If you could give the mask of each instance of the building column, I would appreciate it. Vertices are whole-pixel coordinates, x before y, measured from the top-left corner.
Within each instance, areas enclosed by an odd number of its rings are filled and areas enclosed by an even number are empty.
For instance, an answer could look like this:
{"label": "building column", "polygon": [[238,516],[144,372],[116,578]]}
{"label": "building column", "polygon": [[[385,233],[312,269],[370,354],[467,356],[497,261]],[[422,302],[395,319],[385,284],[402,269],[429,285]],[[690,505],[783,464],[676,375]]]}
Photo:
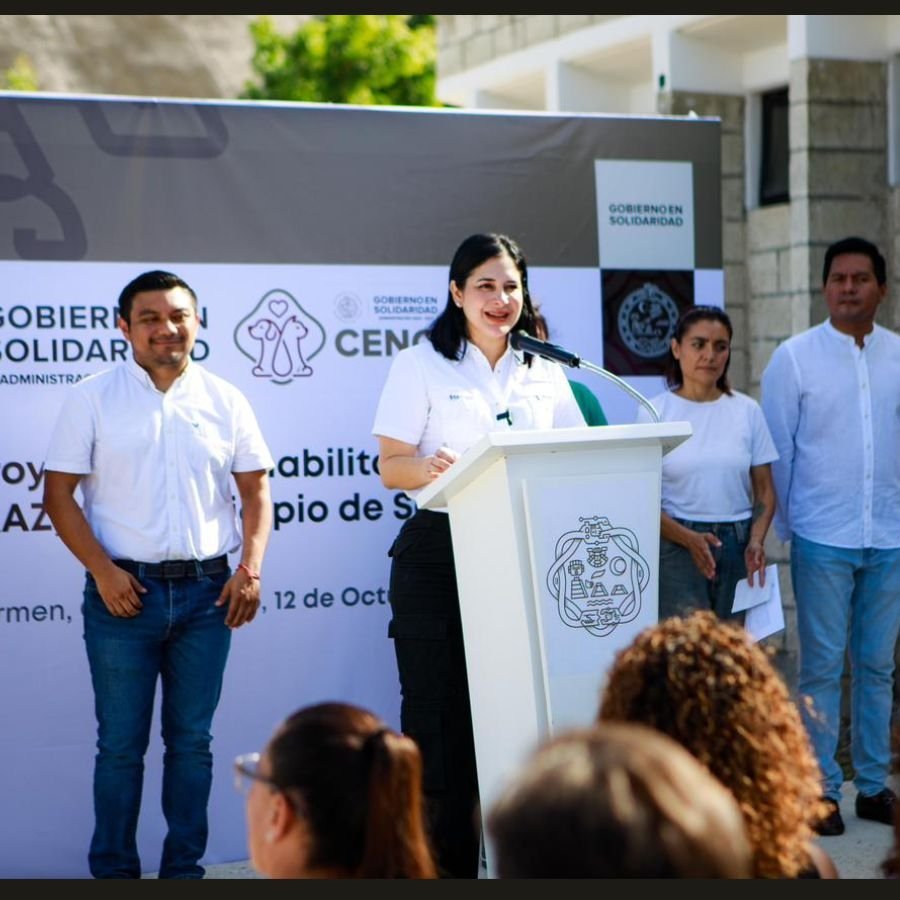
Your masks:
{"label": "building column", "polygon": [[858,235],[876,243],[890,262],[893,256],[893,242],[888,238],[889,200],[886,188],[887,74],[886,63],[804,58],[792,61],[790,71],[790,155],[792,312],[791,333],[795,334],[828,317],[822,293],[822,260],[828,244],[846,236]]}

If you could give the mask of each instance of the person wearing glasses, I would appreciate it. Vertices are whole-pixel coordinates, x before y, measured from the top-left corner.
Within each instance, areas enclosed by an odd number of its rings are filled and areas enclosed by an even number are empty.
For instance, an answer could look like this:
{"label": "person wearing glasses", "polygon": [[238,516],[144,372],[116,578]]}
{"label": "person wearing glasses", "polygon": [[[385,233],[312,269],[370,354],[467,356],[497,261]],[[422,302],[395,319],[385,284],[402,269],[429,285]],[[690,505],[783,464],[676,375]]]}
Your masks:
{"label": "person wearing glasses", "polygon": [[247,831],[251,863],[259,874],[272,879],[310,878],[329,879],[374,878],[435,879],[436,871],[424,826],[421,757],[414,740],[390,729],[373,713],[348,703],[328,702],[300,708],[281,723],[262,752],[239,756],[235,761],[236,785],[246,796]]}
{"label": "person wearing glasses", "polygon": [[[95,824],[87,859],[94,878],[141,878],[136,836],[157,680],[161,681],[161,725],[164,744],[162,808],[168,826],[158,868],[160,878],[203,878],[212,772],[211,724],[220,696],[232,632],[253,620],[260,606],[260,569],[271,526],[271,502],[267,471],[274,463],[249,402],[237,388],[190,359],[200,324],[195,293],[179,276],[154,270],[135,277],[118,295],[119,327],[131,346],[131,359],[79,382],[64,401],[45,460],[44,507],[64,544],[86,569],[83,598],[84,638],[90,668],[98,730],[93,786]],[[232,572],[227,555],[240,549],[240,562]],[[232,494],[240,499],[240,518]]]}

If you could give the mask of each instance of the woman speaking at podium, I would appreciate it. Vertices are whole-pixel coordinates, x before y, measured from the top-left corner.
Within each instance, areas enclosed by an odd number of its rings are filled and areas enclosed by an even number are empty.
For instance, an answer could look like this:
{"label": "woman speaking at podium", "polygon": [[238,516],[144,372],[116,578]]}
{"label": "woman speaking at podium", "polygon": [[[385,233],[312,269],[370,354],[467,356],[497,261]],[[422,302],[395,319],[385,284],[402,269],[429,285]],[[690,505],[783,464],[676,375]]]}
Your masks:
{"label": "woman speaking at podium", "polygon": [[[501,430],[585,426],[585,422],[560,366],[510,347],[509,335],[515,328],[536,337],[535,312],[529,292],[526,259],[517,244],[505,235],[488,233],[469,236],[457,249],[450,266],[447,305],[430,326],[427,340],[400,351],[393,361],[378,404],[372,433],[378,437],[380,474],[385,487],[405,491],[411,498],[445,471],[486,433]],[[388,553],[392,559],[389,590],[392,618],[388,634],[394,641],[402,696],[400,729],[418,742],[424,760],[424,785],[430,829],[440,873],[446,877],[477,878],[479,837],[477,776],[461,620],[448,514],[419,509],[403,526]]]}

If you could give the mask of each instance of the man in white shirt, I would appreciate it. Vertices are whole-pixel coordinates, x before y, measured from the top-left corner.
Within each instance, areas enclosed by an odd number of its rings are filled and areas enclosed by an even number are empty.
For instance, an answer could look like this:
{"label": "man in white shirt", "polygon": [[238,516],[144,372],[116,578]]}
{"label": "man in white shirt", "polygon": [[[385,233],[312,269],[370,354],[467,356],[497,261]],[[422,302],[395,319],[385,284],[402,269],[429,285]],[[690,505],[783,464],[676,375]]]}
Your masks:
{"label": "man in white shirt", "polygon": [[[162,682],[161,727],[165,746],[161,805],[168,825],[159,866],[160,878],[202,878],[208,828],[207,813],[212,771],[210,726],[220,694],[232,630],[252,621],[260,605],[259,572],[272,523],[268,471],[274,464],[249,403],[236,388],[189,359],[199,327],[196,295],[176,274],[151,270],[132,280],[120,293],[118,325],[133,348],[131,360],[85,379],[72,388],[57,420],[45,462],[44,506],[62,541],[87,570],[84,591],[84,635],[94,692],[98,734],[93,786],[95,825],[89,853],[90,871],[97,878],[141,878],[136,833],[157,678]],[[240,548],[242,560],[232,573],[226,554]],[[241,500],[240,524],[232,495],[232,477]],[[81,489],[82,505],[75,501],[76,487]]]}
{"label": "man in white shirt", "polygon": [[874,244],[852,236],[830,245],[825,256],[822,284],[830,319],[780,344],[762,376],[762,406],[780,457],[772,465],[778,501],[774,524],[779,539],[791,542],[791,573],[797,608],[800,665],[798,686],[801,699],[811,698],[813,710],[800,706],[823,774],[823,794],[832,810],[816,827],[820,834],[841,834],[845,828],[838,808],[843,772],[836,759],[840,713],[841,674],[847,649],[851,666],[851,748],[857,793],[855,810],[859,817],[892,825],[895,794],[885,785],[890,771],[893,658],[900,621],[900,337],[874,323],[876,312],[887,291],[885,260]]}

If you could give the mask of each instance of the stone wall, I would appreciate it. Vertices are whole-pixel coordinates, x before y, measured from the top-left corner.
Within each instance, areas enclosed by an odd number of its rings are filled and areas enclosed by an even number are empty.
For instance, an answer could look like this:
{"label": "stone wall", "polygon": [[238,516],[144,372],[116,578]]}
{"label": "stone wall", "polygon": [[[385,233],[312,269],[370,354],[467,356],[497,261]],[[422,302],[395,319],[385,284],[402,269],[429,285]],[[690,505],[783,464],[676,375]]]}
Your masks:
{"label": "stone wall", "polygon": [[[248,25],[258,16],[244,15],[0,15],[0,72],[10,68],[18,55],[24,55],[35,69],[40,90],[50,92],[235,99],[252,76],[251,61],[254,48]],[[271,15],[280,30],[290,33],[311,16],[307,15]]]}
{"label": "stone wall", "polygon": [[[792,311],[791,228],[790,204],[782,203],[749,210],[746,215],[746,250],[749,301],[752,312],[750,319],[750,394],[759,398],[759,384],[763,370],[776,346],[793,333]],[[779,586],[785,618],[785,629],[768,638],[766,643],[775,649],[779,667],[792,689],[796,687],[798,652],[796,621],[796,607],[790,575],[788,546],[779,541],[771,528],[765,544],[768,563],[777,563],[779,571]]]}
{"label": "stone wall", "polygon": [[882,313],[879,318],[881,324],[900,332],[900,187],[894,187],[889,190],[888,201],[888,232],[891,237],[890,249],[892,253],[891,264],[889,271],[890,292],[886,309]]}
{"label": "stone wall", "polygon": [[[789,94],[790,98],[792,297],[794,333],[825,319],[828,315],[821,292],[821,264],[826,245],[843,236],[859,235],[877,243],[890,261],[894,258],[893,241],[888,241],[889,191],[887,184],[887,84],[885,63],[837,60],[803,59],[791,63]],[[889,308],[883,312],[891,319],[893,311]]]}

